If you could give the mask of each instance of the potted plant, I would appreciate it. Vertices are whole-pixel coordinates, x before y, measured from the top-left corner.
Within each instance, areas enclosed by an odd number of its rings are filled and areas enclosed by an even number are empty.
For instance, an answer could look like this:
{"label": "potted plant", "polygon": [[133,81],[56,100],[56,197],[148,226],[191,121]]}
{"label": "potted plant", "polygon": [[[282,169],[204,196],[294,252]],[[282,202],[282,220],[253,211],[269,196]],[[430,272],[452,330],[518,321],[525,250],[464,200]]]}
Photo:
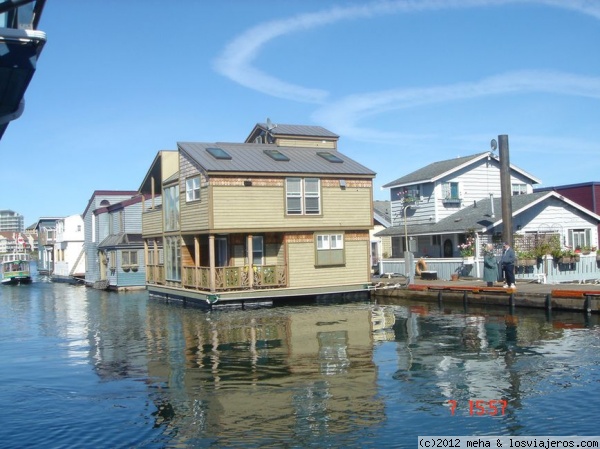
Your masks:
{"label": "potted plant", "polygon": [[537,265],[537,256],[535,252],[533,251],[517,251],[516,255],[517,257],[517,265],[520,266],[533,266]]}
{"label": "potted plant", "polygon": [[563,250],[560,255],[558,259],[559,263],[568,264],[576,262],[580,261],[579,260],[579,254],[569,248],[568,248],[564,250]]}
{"label": "potted plant", "polygon": [[591,252],[591,247],[586,245],[582,247],[581,248],[581,253],[585,255],[589,255]]}
{"label": "potted plant", "polygon": [[600,249],[596,250],[596,260],[599,261],[600,261]]}
{"label": "potted plant", "polygon": [[474,242],[472,238],[468,238],[466,242],[458,245],[458,249],[460,253],[463,258],[464,263],[474,263]]}

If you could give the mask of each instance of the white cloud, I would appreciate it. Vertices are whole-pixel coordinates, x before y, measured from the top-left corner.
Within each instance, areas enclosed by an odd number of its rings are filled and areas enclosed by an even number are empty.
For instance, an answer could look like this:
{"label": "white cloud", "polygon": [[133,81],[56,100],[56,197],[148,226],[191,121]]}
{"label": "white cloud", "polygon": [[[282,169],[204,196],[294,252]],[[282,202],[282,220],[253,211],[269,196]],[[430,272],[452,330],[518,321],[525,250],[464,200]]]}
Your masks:
{"label": "white cloud", "polygon": [[519,3],[533,3],[571,10],[600,19],[600,4],[586,0],[426,0],[417,2],[402,0],[398,1],[379,1],[351,7],[337,7],[314,13],[301,14],[290,18],[263,23],[248,30],[228,44],[221,56],[213,63],[216,70],[239,84],[272,96],[302,102],[323,105],[312,114],[315,121],[332,128],[338,133],[355,139],[384,142],[404,138],[419,138],[414,136],[392,132],[363,128],[357,125],[366,118],[394,110],[409,108],[432,103],[443,103],[516,92],[540,92],[588,97],[596,99],[600,98],[600,78],[579,76],[573,74],[544,71],[526,71],[506,73],[484,79],[477,82],[413,89],[399,89],[350,95],[337,100],[330,98],[331,94],[323,89],[302,86],[284,81],[262,71],[253,65],[254,60],[269,42],[281,36],[342,21],[406,12],[497,6]]}

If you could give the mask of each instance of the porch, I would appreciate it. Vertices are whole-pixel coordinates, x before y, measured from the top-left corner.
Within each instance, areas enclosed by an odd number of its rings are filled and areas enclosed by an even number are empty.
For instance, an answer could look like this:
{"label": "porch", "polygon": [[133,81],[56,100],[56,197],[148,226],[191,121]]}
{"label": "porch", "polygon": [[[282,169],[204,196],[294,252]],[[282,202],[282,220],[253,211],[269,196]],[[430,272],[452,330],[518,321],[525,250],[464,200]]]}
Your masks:
{"label": "porch", "polygon": [[181,281],[166,280],[164,264],[147,266],[147,284],[180,286],[185,289],[210,293],[239,290],[251,290],[269,288],[287,288],[287,267],[283,265],[275,265],[219,267],[207,267],[183,266]]}

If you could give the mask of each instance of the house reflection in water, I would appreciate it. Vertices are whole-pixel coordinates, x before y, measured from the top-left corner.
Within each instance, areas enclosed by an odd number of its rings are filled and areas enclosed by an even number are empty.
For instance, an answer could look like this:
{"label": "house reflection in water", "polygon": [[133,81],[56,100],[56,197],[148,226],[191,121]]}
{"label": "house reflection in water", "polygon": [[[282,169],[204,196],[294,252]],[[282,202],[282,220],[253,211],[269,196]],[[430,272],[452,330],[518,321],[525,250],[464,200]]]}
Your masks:
{"label": "house reflection in water", "polygon": [[[194,310],[183,310],[178,321],[164,322],[165,315],[155,313],[148,316],[149,342],[153,353],[161,358],[149,361],[148,373],[151,378],[165,379],[169,390],[169,399],[177,417],[177,428],[181,431],[193,422],[193,433],[201,431],[226,435],[228,429],[235,434],[258,422],[268,423],[274,435],[280,432],[319,432],[321,426],[327,427],[327,432],[344,432],[350,424],[369,426],[385,421],[383,401],[377,394],[377,370],[373,361],[373,325],[371,307],[357,308],[322,307],[301,309],[294,308],[294,314],[283,310],[230,311],[207,314]],[[180,402],[179,397],[188,399]],[[203,429],[197,427],[200,422]]]}

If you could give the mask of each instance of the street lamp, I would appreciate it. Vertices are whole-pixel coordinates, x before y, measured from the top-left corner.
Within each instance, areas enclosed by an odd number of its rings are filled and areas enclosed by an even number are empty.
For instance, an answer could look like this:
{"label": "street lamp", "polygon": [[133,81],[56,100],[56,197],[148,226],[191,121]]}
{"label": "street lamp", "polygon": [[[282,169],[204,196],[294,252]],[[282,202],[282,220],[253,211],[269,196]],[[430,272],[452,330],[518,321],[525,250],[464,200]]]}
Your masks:
{"label": "street lamp", "polygon": [[405,240],[405,257],[406,259],[406,254],[409,250],[408,242],[407,225],[407,210],[412,206],[409,204],[405,206],[404,205],[403,214],[404,220]]}
{"label": "street lamp", "polygon": [[405,275],[408,280],[408,284],[413,284],[412,266],[413,260],[412,255],[409,250],[408,242],[407,223],[407,214],[406,216],[407,211],[411,206],[413,204],[407,204],[403,209],[404,224],[405,236],[405,250],[404,254],[405,268]]}

